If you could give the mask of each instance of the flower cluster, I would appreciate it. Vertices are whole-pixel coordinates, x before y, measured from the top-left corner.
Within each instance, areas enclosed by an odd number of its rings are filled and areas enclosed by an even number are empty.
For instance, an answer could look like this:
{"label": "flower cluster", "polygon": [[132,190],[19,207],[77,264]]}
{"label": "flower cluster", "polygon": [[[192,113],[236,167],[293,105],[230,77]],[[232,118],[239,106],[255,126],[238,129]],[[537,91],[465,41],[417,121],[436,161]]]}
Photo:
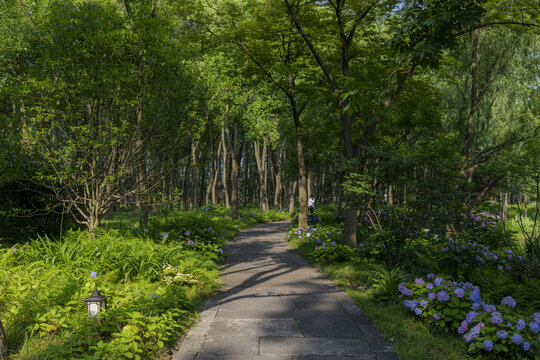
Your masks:
{"label": "flower cluster", "polygon": [[534,349],[540,349],[540,313],[535,313],[534,318],[527,322],[525,317],[519,316],[514,312],[517,302],[510,296],[505,297],[498,306],[484,302],[480,292],[480,288],[470,283],[454,282],[429,274],[426,280],[418,278],[413,282],[408,284],[404,283],[399,284],[398,288],[405,307],[432,324],[458,333],[469,345],[469,352],[483,351],[497,353],[509,352],[519,354],[520,358],[534,358]]}

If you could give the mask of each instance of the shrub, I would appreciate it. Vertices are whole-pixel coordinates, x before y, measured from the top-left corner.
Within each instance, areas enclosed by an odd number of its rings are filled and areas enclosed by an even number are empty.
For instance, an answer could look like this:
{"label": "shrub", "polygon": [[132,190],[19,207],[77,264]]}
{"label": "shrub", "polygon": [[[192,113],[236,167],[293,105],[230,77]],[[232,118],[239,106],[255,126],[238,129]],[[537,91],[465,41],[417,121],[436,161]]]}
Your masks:
{"label": "shrub", "polygon": [[404,306],[427,322],[451,332],[457,332],[469,345],[469,352],[474,353],[480,352],[489,354],[494,358],[506,357],[511,358],[534,358],[535,351],[540,350],[540,312],[529,317],[521,316],[514,311],[517,302],[510,296],[503,298],[499,306],[488,304],[481,299],[480,288],[470,283],[454,282],[429,274],[426,280],[418,277],[412,284],[400,283],[398,289],[402,295]]}

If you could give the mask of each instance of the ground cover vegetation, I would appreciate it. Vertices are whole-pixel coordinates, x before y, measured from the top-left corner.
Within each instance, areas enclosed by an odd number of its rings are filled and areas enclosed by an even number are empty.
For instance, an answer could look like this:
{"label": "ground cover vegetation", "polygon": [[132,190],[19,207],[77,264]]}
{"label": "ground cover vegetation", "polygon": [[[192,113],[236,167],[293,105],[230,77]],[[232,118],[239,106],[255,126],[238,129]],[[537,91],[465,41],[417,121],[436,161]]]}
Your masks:
{"label": "ground cover vegetation", "polygon": [[[160,0],[0,0],[0,242],[7,270],[31,263],[19,263],[12,249],[24,249],[47,284],[49,267],[69,263],[75,270],[64,274],[77,286],[87,283],[89,270],[126,285],[139,276],[150,284],[164,274],[136,254],[107,270],[85,267],[89,260],[121,258],[108,251],[80,254],[81,266],[68,259],[84,249],[105,247],[103,238],[122,238],[122,242],[143,241],[140,247],[163,263],[172,240],[189,241],[186,236],[214,239],[212,232],[201,231],[222,221],[264,221],[262,212],[240,209],[250,207],[281,215],[298,210],[298,227],[305,229],[320,216],[335,241],[316,254],[319,265],[353,261],[352,270],[370,263],[356,260],[357,253],[384,265],[393,280],[400,270],[426,280],[426,274],[435,273],[446,281],[471,283],[481,288],[482,300],[498,305],[501,298],[512,296],[517,302],[516,312],[525,317],[538,309],[535,294],[539,272],[538,209],[540,169],[539,110],[539,8],[534,0],[453,0],[423,1],[191,0],[176,2]],[[19,357],[26,333],[13,330],[12,324],[27,324],[26,314],[17,320],[6,303],[0,309],[0,329],[9,325],[7,341],[0,331],[0,357]],[[201,269],[219,260],[219,241],[194,241],[193,246],[178,248],[179,253],[197,250]],[[201,207],[224,213],[189,236],[190,226],[168,224],[179,209],[196,211],[193,216],[183,212],[181,221],[197,224]],[[339,225],[321,212],[308,217],[307,198],[313,194],[317,205],[334,204]],[[184,257],[172,255],[172,268],[180,269]],[[398,287],[387,287],[386,297],[400,296]],[[208,289],[199,282],[178,286]],[[118,245],[114,250],[123,255],[129,250]],[[10,276],[2,286],[16,286]],[[178,317],[164,309],[159,316]],[[38,258],[49,250],[48,261]],[[219,236],[230,237],[222,228]]]}
{"label": "ground cover vegetation", "polygon": [[[223,244],[241,229],[261,222],[288,219],[288,213],[266,212],[250,208],[240,209],[241,219],[234,221],[230,219],[230,209],[210,207],[193,211],[176,210],[150,218],[148,228],[140,228],[136,222],[124,226],[99,229],[92,238],[86,230],[68,231],[60,241],[45,237],[1,250],[0,272],[3,280],[0,295],[4,328],[10,359],[150,359],[167,357],[179,338],[196,318],[196,314],[205,299],[219,289],[218,268],[224,257]],[[108,297],[108,309],[94,318],[89,318],[83,299],[89,296],[96,287]]]}

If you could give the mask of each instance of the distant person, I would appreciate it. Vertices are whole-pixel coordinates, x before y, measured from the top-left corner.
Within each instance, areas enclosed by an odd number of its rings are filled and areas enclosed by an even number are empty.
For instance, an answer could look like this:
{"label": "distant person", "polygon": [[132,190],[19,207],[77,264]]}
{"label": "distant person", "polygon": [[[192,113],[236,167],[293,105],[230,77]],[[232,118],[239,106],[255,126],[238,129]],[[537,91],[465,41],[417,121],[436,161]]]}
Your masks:
{"label": "distant person", "polygon": [[315,200],[313,195],[312,194],[308,200],[308,210],[309,210],[312,215],[313,213],[313,212],[315,204]]}

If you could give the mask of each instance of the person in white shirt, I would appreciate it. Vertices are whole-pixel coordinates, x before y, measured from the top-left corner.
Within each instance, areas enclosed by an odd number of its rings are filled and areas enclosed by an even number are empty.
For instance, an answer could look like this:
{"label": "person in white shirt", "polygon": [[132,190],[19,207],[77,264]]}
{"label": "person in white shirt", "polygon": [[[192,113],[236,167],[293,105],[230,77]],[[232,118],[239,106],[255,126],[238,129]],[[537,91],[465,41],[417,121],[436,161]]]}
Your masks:
{"label": "person in white shirt", "polygon": [[309,210],[312,215],[313,213],[313,212],[315,204],[315,200],[313,195],[312,194],[308,200],[308,210]]}

